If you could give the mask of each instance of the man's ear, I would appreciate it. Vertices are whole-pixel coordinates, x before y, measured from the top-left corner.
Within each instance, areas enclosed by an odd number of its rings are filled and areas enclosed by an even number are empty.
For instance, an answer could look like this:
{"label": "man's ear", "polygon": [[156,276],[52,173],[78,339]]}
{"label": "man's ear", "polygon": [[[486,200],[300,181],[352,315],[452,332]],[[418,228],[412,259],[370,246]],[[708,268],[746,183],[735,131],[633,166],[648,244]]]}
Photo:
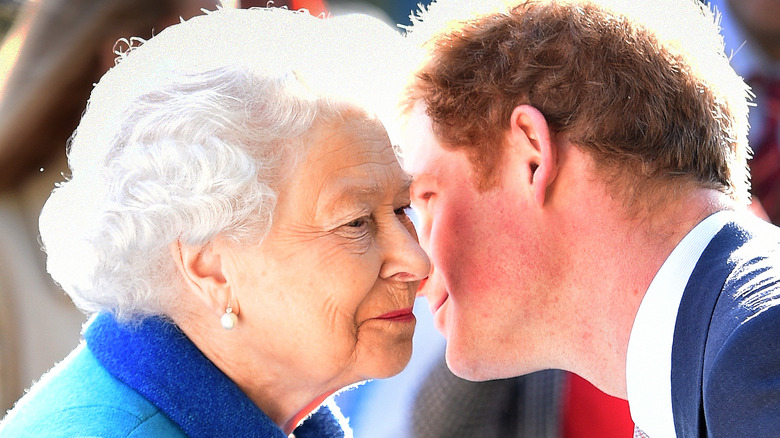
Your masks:
{"label": "man's ear", "polygon": [[185,287],[192,293],[200,299],[217,315],[223,315],[228,306],[232,307],[233,313],[238,314],[238,305],[237,300],[231,300],[231,286],[223,270],[222,256],[212,243],[203,246],[197,245],[187,245],[178,241],[171,243],[170,250],[174,261],[182,277]]}
{"label": "man's ear", "polygon": [[520,105],[513,110],[510,121],[510,144],[518,148],[525,163],[528,167],[534,199],[539,206],[543,205],[546,199],[547,190],[554,180],[557,174],[557,147],[551,140],[549,128],[542,113],[534,107],[529,105]]}

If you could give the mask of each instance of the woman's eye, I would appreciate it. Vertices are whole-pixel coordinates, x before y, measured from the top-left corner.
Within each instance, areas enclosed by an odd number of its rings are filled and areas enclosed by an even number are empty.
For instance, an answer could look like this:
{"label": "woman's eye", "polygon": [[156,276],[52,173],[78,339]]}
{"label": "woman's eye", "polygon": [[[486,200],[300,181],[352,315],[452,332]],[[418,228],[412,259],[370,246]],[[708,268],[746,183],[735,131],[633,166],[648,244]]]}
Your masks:
{"label": "woman's eye", "polygon": [[368,223],[368,218],[364,217],[363,217],[351,221],[344,225],[347,227],[352,228],[360,228],[365,227]]}
{"label": "woman's eye", "polygon": [[406,205],[402,207],[395,209],[394,212],[397,216],[398,215],[408,216],[411,210],[411,205]]}

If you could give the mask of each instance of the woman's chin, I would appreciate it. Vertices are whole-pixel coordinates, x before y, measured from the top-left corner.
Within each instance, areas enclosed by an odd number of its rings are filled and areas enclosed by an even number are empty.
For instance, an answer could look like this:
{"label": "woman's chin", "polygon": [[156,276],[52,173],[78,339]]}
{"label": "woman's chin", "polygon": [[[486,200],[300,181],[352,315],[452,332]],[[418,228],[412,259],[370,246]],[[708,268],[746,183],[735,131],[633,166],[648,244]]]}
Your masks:
{"label": "woman's chin", "polygon": [[383,379],[392,377],[403,371],[410,361],[412,350],[411,337],[409,340],[395,345],[391,350],[387,350],[384,354],[379,354],[371,356],[371,363],[367,368],[367,378],[372,379]]}

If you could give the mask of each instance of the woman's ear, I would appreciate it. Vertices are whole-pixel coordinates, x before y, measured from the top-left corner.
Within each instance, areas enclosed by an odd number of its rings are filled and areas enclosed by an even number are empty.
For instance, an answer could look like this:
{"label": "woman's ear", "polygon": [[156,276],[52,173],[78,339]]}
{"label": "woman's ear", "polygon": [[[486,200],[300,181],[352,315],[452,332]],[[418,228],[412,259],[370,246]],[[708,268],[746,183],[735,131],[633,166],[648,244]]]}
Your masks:
{"label": "woman's ear", "polygon": [[232,307],[233,313],[238,314],[238,303],[232,300],[231,286],[223,270],[222,256],[214,244],[210,243],[202,246],[198,245],[187,245],[177,240],[171,244],[170,248],[173,259],[181,275],[186,288],[205,303],[212,311],[218,315],[224,314],[227,307]]}
{"label": "woman's ear", "polygon": [[537,205],[542,206],[545,202],[548,189],[557,175],[557,147],[552,141],[550,132],[545,118],[539,110],[529,105],[520,105],[513,110],[510,121],[510,144],[517,148],[521,154],[523,161],[529,172],[530,178],[529,182]]}

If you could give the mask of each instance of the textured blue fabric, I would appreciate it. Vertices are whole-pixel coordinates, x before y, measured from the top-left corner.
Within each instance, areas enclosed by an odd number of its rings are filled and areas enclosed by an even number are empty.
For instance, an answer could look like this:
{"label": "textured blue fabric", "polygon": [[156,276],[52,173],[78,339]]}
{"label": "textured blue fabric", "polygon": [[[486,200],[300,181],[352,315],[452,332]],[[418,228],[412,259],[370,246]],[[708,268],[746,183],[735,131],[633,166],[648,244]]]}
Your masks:
{"label": "textured blue fabric", "polygon": [[683,437],[780,437],[780,229],[756,219],[739,219],[728,224],[715,236],[700,258],[686,287],[679,309],[672,350],[672,400],[677,436]]}
{"label": "textured blue fabric", "polygon": [[[160,318],[148,318],[138,324],[121,325],[109,314],[100,314],[92,321],[85,332],[86,348],[82,345],[52,371],[21,400],[0,427],[0,437],[25,436],[69,437],[76,436],[127,437],[141,436],[154,437],[188,436],[193,438],[222,436],[286,438],[285,434],[229,379],[206,358],[177,327]],[[295,430],[296,438],[319,437],[344,437],[344,431],[340,423],[327,407],[323,406]]]}
{"label": "textured blue fabric", "polygon": [[184,432],[147,400],[109,374],[82,343],[64,360],[42,377],[9,413],[0,425],[0,437],[49,437],[56,438],[93,436],[100,437],[185,437]]}

